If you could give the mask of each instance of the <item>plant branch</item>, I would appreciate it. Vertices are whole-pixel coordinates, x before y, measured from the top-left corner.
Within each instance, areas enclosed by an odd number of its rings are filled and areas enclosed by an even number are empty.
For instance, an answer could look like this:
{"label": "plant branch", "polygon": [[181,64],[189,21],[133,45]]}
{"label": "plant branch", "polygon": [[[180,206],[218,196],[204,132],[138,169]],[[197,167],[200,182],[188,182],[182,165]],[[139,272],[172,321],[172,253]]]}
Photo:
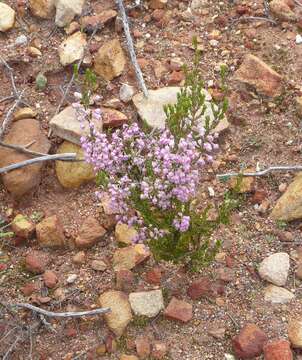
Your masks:
{"label": "plant branch", "polygon": [[124,31],[126,38],[126,42],[132,64],[133,64],[137,80],[142,90],[145,97],[148,97],[148,91],[146,86],[145,83],[141,69],[137,61],[137,60],[133,43],[129,27],[129,23],[127,17],[124,5],[123,0],[116,0],[122,20],[123,24]]}
{"label": "plant branch", "polygon": [[25,90],[22,90],[19,94],[18,92],[18,96],[15,101],[12,107],[10,108],[5,117],[0,128],[0,139],[1,139],[8,125],[10,124],[12,115],[14,111],[18,106],[21,103],[23,94]]}
{"label": "plant branch", "polygon": [[10,171],[37,163],[51,160],[72,161],[76,160],[76,153],[65,153],[61,154],[45,155],[31,159],[25,160],[21,162],[13,164],[0,168],[0,174],[6,173]]}
{"label": "plant branch", "polygon": [[262,176],[266,175],[271,172],[282,171],[302,171],[302,165],[294,165],[292,166],[272,166],[268,168],[261,171],[253,172],[236,172],[221,174],[216,175],[216,177],[221,179],[224,178],[234,177],[238,176],[249,177],[253,177]]}
{"label": "plant branch", "polygon": [[27,309],[49,317],[64,317],[62,318],[69,317],[73,317],[75,318],[85,316],[89,316],[103,314],[110,312],[112,310],[109,308],[100,308],[92,310],[87,311],[73,312],[54,312],[45,310],[27,303],[17,303],[15,304],[9,305],[13,307],[18,307]]}
{"label": "plant branch", "polygon": [[46,156],[47,154],[42,153],[27,149],[30,145],[33,145],[31,144],[26,145],[28,146],[24,146],[9,144],[5,143],[2,141],[0,141],[0,146],[12,149],[22,153],[38,157],[42,156]]}

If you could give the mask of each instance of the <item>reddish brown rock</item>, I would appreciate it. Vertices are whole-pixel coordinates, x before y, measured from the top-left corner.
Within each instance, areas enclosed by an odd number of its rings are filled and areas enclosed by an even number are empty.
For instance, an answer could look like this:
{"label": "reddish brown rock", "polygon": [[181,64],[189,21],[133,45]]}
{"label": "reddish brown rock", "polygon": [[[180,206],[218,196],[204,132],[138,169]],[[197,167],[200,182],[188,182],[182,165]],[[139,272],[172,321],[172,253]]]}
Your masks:
{"label": "reddish brown rock", "polygon": [[264,95],[274,97],[280,95],[282,91],[282,77],[276,72],[272,69],[264,62],[260,59],[254,55],[248,54],[244,59],[240,67],[235,74],[235,79],[239,81],[255,87],[258,92]]}
{"label": "reddish brown rock", "polygon": [[58,281],[58,279],[56,275],[53,271],[47,270],[46,270],[43,275],[43,280],[45,284],[48,288],[53,288],[57,285]]}
{"label": "reddish brown rock", "polygon": [[75,239],[75,243],[77,247],[82,248],[89,248],[93,246],[97,243],[102,239],[106,232],[106,231],[93,216],[89,216],[84,222],[81,227],[78,234],[77,238]]}
{"label": "reddish brown rock", "polygon": [[102,116],[103,126],[106,128],[112,128],[119,127],[124,124],[128,122],[128,119],[126,115],[119,111],[114,109],[103,107],[101,107],[102,112]]}
{"label": "reddish brown rock", "polygon": [[40,251],[32,251],[26,256],[25,261],[25,266],[28,271],[35,274],[42,274],[45,270],[50,261],[50,260],[47,254]]}
{"label": "reddish brown rock", "polygon": [[178,85],[183,79],[184,81],[184,73],[181,71],[173,71],[169,76],[168,80],[168,84],[171,85]]}
{"label": "reddish brown rock", "polygon": [[176,299],[177,298],[173,297],[164,312],[164,316],[172,320],[177,320],[183,322],[187,322],[191,320],[193,315],[192,310],[192,305],[184,301]]}
{"label": "reddish brown rock", "polygon": [[137,244],[121,248],[116,250],[113,256],[113,267],[115,271],[121,270],[123,269],[130,270],[139,264],[140,264],[149,258],[151,254],[147,246],[143,244]]}
{"label": "reddish brown rock", "polygon": [[135,339],[135,343],[137,354],[140,359],[145,359],[150,355],[151,349],[151,345],[149,340],[147,336],[139,336],[139,337]]}
{"label": "reddish brown rock", "polygon": [[150,284],[156,285],[160,285],[161,282],[162,272],[160,268],[161,267],[156,266],[147,272],[145,276],[145,280]]}
{"label": "reddish brown rock", "polygon": [[290,347],[290,343],[286,340],[280,339],[282,340],[277,340],[271,341],[266,344],[263,349],[264,351],[264,359],[267,360],[293,360],[293,355]]}
{"label": "reddish brown rock", "polygon": [[196,300],[201,297],[209,295],[211,291],[211,280],[207,277],[203,277],[193,282],[189,287],[187,291],[187,294],[191,299]]}
{"label": "reddish brown rock", "polygon": [[118,290],[121,290],[126,292],[130,292],[134,290],[135,284],[135,279],[134,275],[131,271],[126,269],[123,269],[116,272],[116,286]]}
{"label": "reddish brown rock", "polygon": [[273,14],[278,18],[281,20],[288,21],[294,21],[296,20],[296,16],[294,12],[292,10],[293,5],[294,7],[294,3],[293,3],[288,0],[272,0],[270,3],[270,9]]}
{"label": "reddish brown rock", "polygon": [[264,346],[267,341],[267,337],[265,333],[255,324],[249,323],[242,329],[239,334],[232,339],[233,349],[236,356],[241,359],[248,359],[256,357],[261,355],[263,351]]}
{"label": "reddish brown rock", "polygon": [[83,16],[81,19],[81,24],[83,28],[92,31],[98,26],[100,27],[101,26],[109,22],[115,18],[117,14],[118,13],[114,10],[111,9],[105,10],[100,13],[96,15],[90,16]]}
{"label": "reddish brown rock", "polygon": [[20,289],[24,296],[31,296],[34,292],[38,290],[38,285],[35,283],[27,283],[27,284],[20,288]]}
{"label": "reddish brown rock", "polygon": [[234,281],[235,277],[235,274],[233,270],[229,268],[221,268],[217,270],[217,276],[219,280],[221,280],[226,283]]}
{"label": "reddish brown rock", "polygon": [[[23,119],[17,121],[12,124],[9,133],[4,137],[3,141],[8,144],[21,145],[32,143],[30,150],[31,150],[47,154],[50,148],[50,144],[47,138],[40,130],[40,122],[34,119]],[[41,170],[44,164],[42,162],[14,170],[2,175],[2,180],[5,187],[11,194],[14,198],[19,199],[25,194],[32,191],[39,185],[41,178]],[[14,150],[2,147],[0,150],[0,167],[2,167],[26,160],[30,159],[32,157]]]}
{"label": "reddish brown rock", "polygon": [[47,247],[51,248],[64,247],[65,245],[65,237],[63,227],[59,219],[56,215],[46,218],[39,223],[36,227],[37,240],[42,247]]}
{"label": "reddish brown rock", "polygon": [[115,338],[112,334],[108,334],[105,339],[105,343],[106,351],[111,354],[112,353],[116,352],[117,348],[117,343]]}
{"label": "reddish brown rock", "polygon": [[158,359],[159,360],[164,358],[168,350],[166,343],[165,343],[161,341],[154,341],[152,345],[152,350],[151,354],[154,359]]}

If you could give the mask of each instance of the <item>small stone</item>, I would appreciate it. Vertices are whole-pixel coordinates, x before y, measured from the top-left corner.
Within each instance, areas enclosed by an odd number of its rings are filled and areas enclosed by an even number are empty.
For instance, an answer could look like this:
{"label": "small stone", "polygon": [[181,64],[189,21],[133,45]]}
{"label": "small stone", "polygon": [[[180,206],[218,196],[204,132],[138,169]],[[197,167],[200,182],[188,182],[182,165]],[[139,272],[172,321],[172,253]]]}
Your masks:
{"label": "small stone", "polygon": [[66,282],[69,284],[73,284],[76,280],[78,277],[78,275],[76,274],[71,274],[67,277]]}
{"label": "small stone", "polygon": [[168,80],[168,84],[171,85],[179,85],[184,79],[184,73],[181,71],[173,71],[169,76]]}
{"label": "small stone", "polygon": [[134,355],[129,355],[123,354],[120,356],[120,360],[139,360],[139,359],[138,357]]}
{"label": "small stone", "polygon": [[209,329],[208,333],[213,337],[216,339],[221,340],[225,338],[225,335],[226,329],[222,327],[211,327],[213,328]]}
{"label": "small stone", "polygon": [[[56,174],[59,181],[62,186],[66,188],[77,188],[86,183],[95,179],[95,176],[92,165],[85,162],[76,162],[56,161],[55,164]],[[56,153],[75,153],[77,159],[84,158],[84,153],[81,147],[68,141],[64,141],[58,148]]]}
{"label": "small stone", "polygon": [[0,32],[5,32],[13,28],[15,21],[15,12],[10,6],[6,4],[1,2],[0,5]]}
{"label": "small stone", "polygon": [[263,347],[267,341],[267,337],[265,333],[255,324],[249,323],[242,329],[239,334],[232,339],[233,349],[236,356],[241,359],[248,359],[256,357],[262,355]]}
{"label": "small stone", "polygon": [[164,309],[164,305],[163,298],[161,290],[151,290],[153,291],[135,292],[129,294],[129,301],[132,309],[135,314],[139,316],[146,316],[151,318],[156,316],[160,311]]}
{"label": "small stone", "polygon": [[95,57],[94,68],[97,74],[101,75],[105,80],[109,81],[122,74],[126,63],[126,59],[122,48],[118,39],[114,39],[104,44],[98,51]]}
{"label": "small stone", "polygon": [[165,8],[168,2],[168,0],[150,0],[149,3],[150,8],[153,9],[161,9]]}
{"label": "small stone", "polygon": [[289,341],[282,339],[278,340],[275,340],[271,341],[264,345],[263,352],[264,350],[264,359],[267,360],[293,360],[293,355],[291,350]]}
{"label": "small stone", "polygon": [[112,334],[108,334],[108,336],[106,336],[105,341],[106,349],[109,354],[113,353],[117,351],[117,343],[115,338]]}
{"label": "small stone", "polygon": [[[253,177],[242,177],[242,178],[238,180],[238,178],[234,177],[232,177],[230,181],[230,186],[232,189],[236,189],[238,188],[239,193],[249,193],[253,191],[255,186],[255,178]],[[253,172],[253,169],[249,169],[251,168],[244,170],[244,172]]]}
{"label": "small stone", "polygon": [[297,36],[296,34],[296,43],[297,45],[302,44],[302,37],[299,33]]}
{"label": "small stone", "polygon": [[21,46],[27,44],[28,40],[29,39],[25,36],[27,35],[22,34],[18,36],[15,40],[15,45],[17,46]]}
{"label": "small stone", "polygon": [[267,257],[260,263],[259,268],[259,274],[261,278],[270,282],[278,286],[284,286],[286,283],[288,275],[290,264],[289,255],[286,253],[276,253]]}
{"label": "small stone", "polygon": [[244,58],[243,63],[237,71],[235,75],[235,79],[241,82],[246,83],[250,85],[255,87],[258,92],[265,95],[273,97],[281,95],[282,90],[282,77],[265,63],[260,59],[253,55],[249,54]]}
{"label": "small stone", "polygon": [[100,260],[93,260],[91,264],[92,269],[98,271],[105,271],[107,269],[107,265],[104,261]]}
{"label": "small stone", "polygon": [[288,337],[293,347],[296,348],[302,349],[302,319],[298,318],[297,318],[290,319],[288,325]]}
{"label": "small stone", "polygon": [[132,245],[124,248],[118,249],[115,252],[113,256],[113,267],[115,271],[121,270],[123,269],[130,270],[150,257],[150,252],[148,248],[143,244],[135,244],[137,245]]}
{"label": "small stone", "polygon": [[302,117],[302,96],[296,98],[296,102],[297,112],[300,117]]}
{"label": "small stone", "polygon": [[87,43],[85,34],[79,31],[75,33],[70,36],[65,40],[62,43],[59,47],[59,51],[60,63],[64,66],[71,64],[78,60],[79,60],[83,57],[85,48]]}
{"label": "small stone", "polygon": [[123,84],[120,89],[119,94],[120,100],[126,103],[130,102],[132,98],[135,93],[135,91],[134,87],[127,84]]}
{"label": "small stone", "polygon": [[54,15],[55,9],[55,0],[30,0],[29,2],[29,6],[31,11],[34,16],[40,17],[46,19],[50,19]]}
{"label": "small stone", "polygon": [[27,50],[29,55],[34,58],[42,56],[42,52],[38,49],[36,47],[30,46]]}
{"label": "small stone", "polygon": [[37,114],[38,113],[34,110],[28,107],[24,108],[21,108],[14,113],[14,121],[15,121],[28,118],[35,118]]}
{"label": "small stone", "polygon": [[265,301],[270,302],[274,304],[283,304],[287,303],[293,299],[295,297],[293,293],[284,288],[273,285],[270,285],[265,288],[264,293],[264,297]]}
{"label": "small stone", "polygon": [[133,290],[135,286],[135,279],[134,274],[129,270],[127,270],[123,269],[125,270],[120,270],[116,272],[116,285],[117,289],[122,291],[129,292],[133,291]]}
{"label": "small stone", "polygon": [[151,354],[153,358],[159,360],[164,358],[168,351],[166,343],[165,343],[161,341],[155,340],[152,345],[152,350]]}
{"label": "small stone", "polygon": [[53,215],[44,219],[38,224],[36,226],[37,239],[39,243],[42,247],[57,248],[65,246],[65,241],[66,241],[62,225],[57,215]]}
{"label": "small stone", "polygon": [[187,291],[188,296],[192,299],[195,300],[196,300],[201,297],[209,294],[211,289],[211,280],[207,277],[203,277],[198,280],[194,281],[189,287]]}
{"label": "small stone", "polygon": [[84,251],[80,251],[74,255],[72,259],[73,263],[78,264],[80,265],[85,263],[86,257],[86,255]]}
{"label": "small stone", "polygon": [[285,0],[272,0],[270,3],[270,9],[273,14],[278,18],[281,20],[288,21],[292,21],[296,20],[296,16],[289,5],[289,1]]}
{"label": "small stone", "polygon": [[233,270],[229,268],[221,268],[217,270],[217,275],[218,279],[219,279],[225,282],[231,282],[235,280],[235,274]]}
{"label": "small stone", "polygon": [[151,349],[151,345],[149,340],[148,337],[144,336],[140,336],[135,339],[135,343],[136,349],[139,359],[145,359],[150,355]]}
{"label": "small stone", "polygon": [[58,283],[58,279],[56,275],[53,271],[47,270],[46,270],[43,275],[43,280],[45,284],[48,288],[52,288],[56,287],[57,283]]}
{"label": "small stone", "polygon": [[35,81],[36,85],[36,87],[39,91],[43,91],[46,88],[47,84],[47,79],[45,75],[41,73],[39,73],[36,77]]}
{"label": "small stone", "polygon": [[65,29],[65,31],[67,35],[71,35],[77,31],[81,30],[80,29],[80,24],[78,22],[74,21],[70,23]]}
{"label": "small stone", "polygon": [[42,252],[38,251],[32,251],[26,256],[25,261],[25,266],[27,270],[28,271],[35,274],[42,274],[45,270],[50,261],[48,255]]}
{"label": "small stone", "polygon": [[96,353],[98,356],[102,356],[106,353],[107,349],[106,351],[106,345],[104,344],[100,344],[102,345],[98,345],[96,349]]}
{"label": "small stone", "polygon": [[64,301],[66,297],[66,290],[63,288],[58,288],[54,290],[53,295],[54,298],[59,301]]}
{"label": "small stone", "polygon": [[99,302],[101,307],[107,307],[111,308],[111,312],[104,314],[105,319],[108,326],[111,330],[116,336],[121,336],[125,330],[127,326],[132,319],[131,307],[128,300],[127,295],[119,291],[109,290],[102,294],[99,298]]}
{"label": "small stone", "polygon": [[71,23],[71,22],[74,18],[77,15],[81,15],[85,1],[86,0],[55,0],[56,9],[55,24],[60,27],[63,27]]}
{"label": "small stone", "polygon": [[118,223],[115,228],[115,237],[117,242],[120,243],[128,245],[132,245],[138,234],[135,228],[131,227],[126,224],[120,223]]}
{"label": "small stone", "polygon": [[31,296],[34,292],[38,290],[38,287],[36,283],[27,283],[27,284],[20,288],[20,289],[24,296]]}
{"label": "small stone", "polygon": [[16,236],[24,239],[28,239],[32,237],[34,233],[35,229],[35,225],[30,221],[29,221],[25,215],[19,214],[13,219],[11,226],[12,230]]}
{"label": "small stone", "polygon": [[180,321],[185,323],[191,320],[193,316],[192,307],[192,305],[184,301],[176,299],[177,298],[173,297],[164,312],[164,316],[169,319],[174,320]]}
{"label": "small stone", "polygon": [[299,263],[296,271],[296,277],[300,280],[302,280],[302,263]]}
{"label": "small stone", "polygon": [[106,231],[93,216],[89,216],[84,222],[81,227],[75,241],[76,246],[80,248],[89,248],[100,242],[106,233]]}
{"label": "small stone", "polygon": [[150,284],[156,285],[160,285],[161,281],[162,273],[161,269],[158,267],[154,267],[154,268],[148,271],[145,276],[145,280]]}

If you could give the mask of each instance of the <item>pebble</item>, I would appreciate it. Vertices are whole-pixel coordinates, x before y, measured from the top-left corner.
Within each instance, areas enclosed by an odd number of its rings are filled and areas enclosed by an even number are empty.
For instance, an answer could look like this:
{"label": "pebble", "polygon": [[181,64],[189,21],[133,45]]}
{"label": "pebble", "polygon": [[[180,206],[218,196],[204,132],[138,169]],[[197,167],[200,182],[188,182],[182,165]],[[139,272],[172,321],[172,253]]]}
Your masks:
{"label": "pebble", "polygon": [[302,44],[302,37],[299,33],[297,36],[296,34],[296,44],[298,45]]}
{"label": "pebble", "polygon": [[274,304],[283,304],[287,303],[293,299],[295,297],[293,293],[286,289],[274,285],[270,285],[265,288],[264,293],[264,297],[265,301],[270,302]]}
{"label": "pebble", "polygon": [[93,260],[91,264],[92,269],[98,271],[105,271],[107,269],[107,265],[104,261],[100,260]]}
{"label": "pebble", "polygon": [[298,318],[293,318],[289,320],[288,325],[288,337],[293,347],[296,348],[302,349],[302,318],[300,318],[296,317]]}
{"label": "pebble", "polygon": [[286,283],[288,275],[290,264],[289,254],[282,252],[276,253],[267,257],[260,263],[259,270],[259,274],[261,278],[270,282],[278,286],[284,286]]}
{"label": "pebble", "polygon": [[76,274],[72,274],[68,276],[66,280],[67,283],[70,284],[74,283],[78,277]]}
{"label": "pebble", "polygon": [[0,32],[5,32],[9,30],[14,26],[15,20],[15,11],[9,6],[8,5],[1,2],[0,5]]}
{"label": "pebble", "polygon": [[192,305],[186,302],[173,297],[164,312],[164,316],[172,320],[176,320],[185,323],[191,320],[193,316]]}
{"label": "pebble", "polygon": [[241,329],[239,334],[235,336],[232,340],[233,349],[236,356],[241,359],[248,359],[256,357],[261,355],[264,345],[267,341],[267,337],[265,333],[255,324],[249,323]]}
{"label": "pebble", "polygon": [[160,311],[164,309],[164,304],[163,299],[162,290],[151,290],[153,291],[135,292],[129,294],[129,301],[132,309],[135,314],[139,316],[146,316],[151,318],[156,316]]}
{"label": "pebble", "polygon": [[23,34],[22,34],[16,38],[15,41],[15,45],[18,46],[22,45],[27,44],[28,40],[26,36]]}
{"label": "pebble", "polygon": [[120,100],[126,103],[130,102],[132,98],[135,93],[134,87],[127,84],[123,84],[120,88],[119,94]]}

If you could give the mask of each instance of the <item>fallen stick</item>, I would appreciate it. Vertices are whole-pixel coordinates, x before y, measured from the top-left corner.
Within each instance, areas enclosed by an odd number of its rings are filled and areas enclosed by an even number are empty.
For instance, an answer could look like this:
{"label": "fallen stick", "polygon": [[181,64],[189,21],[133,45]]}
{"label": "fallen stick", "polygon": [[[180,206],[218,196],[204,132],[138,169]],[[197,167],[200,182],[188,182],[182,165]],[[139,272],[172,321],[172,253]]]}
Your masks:
{"label": "fallen stick", "polygon": [[21,102],[23,94],[25,90],[22,90],[18,95],[18,96],[13,105],[9,110],[6,115],[4,119],[0,128],[0,139],[1,139],[8,125],[10,124],[12,115],[14,111],[18,106]]}
{"label": "fallen stick", "polygon": [[270,18],[262,17],[258,17],[251,16],[247,17],[241,17],[237,19],[234,20],[231,25],[232,26],[237,23],[239,22],[246,21],[264,21],[269,22],[275,25],[277,25],[277,22],[274,20]]}
{"label": "fallen stick", "polygon": [[0,146],[12,149],[22,153],[38,157],[42,156],[46,156],[48,154],[37,152],[32,150],[26,149],[31,145],[33,144],[30,144],[26,145],[28,146],[24,146],[9,144],[5,143],[2,141],[0,141]]}
{"label": "fallen stick", "polygon": [[9,74],[13,90],[13,95],[14,93],[15,98],[17,98],[19,97],[19,93],[16,87],[15,81],[14,79],[13,70],[5,60],[0,56],[0,59],[3,64],[7,70]]}
{"label": "fallen stick", "polygon": [[27,309],[49,317],[74,317],[91,316],[95,315],[104,314],[109,312],[112,310],[109,308],[100,308],[92,310],[87,311],[73,312],[54,312],[45,310],[27,303],[17,303],[15,304],[9,305],[13,307],[18,307]]}
{"label": "fallen stick", "polygon": [[129,23],[127,17],[125,9],[123,2],[123,0],[116,0],[122,20],[123,24],[124,32],[125,33],[127,46],[131,60],[132,63],[135,71],[136,77],[145,97],[147,98],[148,96],[148,91],[146,86],[145,83],[142,72],[139,65],[137,61],[136,55],[129,27]]}
{"label": "fallen stick", "polygon": [[68,161],[72,161],[77,160],[76,157],[76,153],[64,153],[62,154],[45,155],[31,159],[25,160],[21,162],[10,165],[0,168],[0,174],[6,173],[10,171],[37,163],[46,161],[55,160]]}
{"label": "fallen stick", "polygon": [[220,174],[216,175],[216,177],[221,179],[224,178],[234,177],[238,176],[247,177],[254,177],[267,175],[268,173],[278,171],[302,171],[302,165],[295,165],[293,166],[273,166],[268,168],[261,171],[253,172],[248,172],[242,173],[244,172],[239,172]]}

